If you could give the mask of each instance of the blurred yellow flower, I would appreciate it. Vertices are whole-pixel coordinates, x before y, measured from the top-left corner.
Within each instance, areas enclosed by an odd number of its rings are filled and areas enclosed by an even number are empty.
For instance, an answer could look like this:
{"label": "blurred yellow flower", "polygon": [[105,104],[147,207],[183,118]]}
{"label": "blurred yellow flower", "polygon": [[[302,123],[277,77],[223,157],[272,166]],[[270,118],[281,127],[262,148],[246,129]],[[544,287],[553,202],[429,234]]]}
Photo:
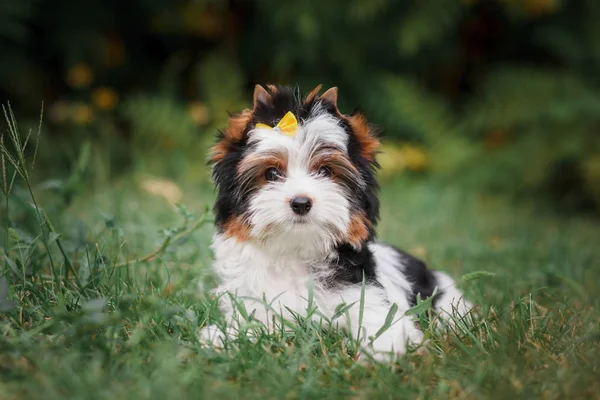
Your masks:
{"label": "blurred yellow flower", "polygon": [[101,87],[94,90],[92,94],[92,101],[95,106],[100,109],[105,110],[110,110],[114,108],[118,102],[118,95],[112,88]]}
{"label": "blurred yellow flower", "polygon": [[75,122],[81,124],[87,124],[91,122],[94,118],[94,114],[93,110],[89,105],[85,104],[74,104],[72,111],[72,117]]}
{"label": "blurred yellow flower", "polygon": [[382,176],[386,176],[406,170],[411,171],[424,171],[429,165],[429,159],[426,153],[422,148],[408,144],[401,144],[401,145],[383,142],[381,148],[381,152],[378,157],[378,161],[381,166],[381,172]]}
{"label": "blurred yellow flower", "polygon": [[409,145],[405,145],[400,148],[401,155],[404,161],[404,165],[406,169],[413,171],[423,171],[429,166],[429,162],[428,157],[426,153],[422,148],[414,146]]}
{"label": "blurred yellow flower", "polygon": [[145,179],[140,183],[140,187],[147,192],[158,196],[163,198],[169,202],[170,204],[174,205],[181,201],[183,194],[180,188],[173,182],[169,180],[163,179]]}
{"label": "blurred yellow flower", "polygon": [[75,65],[67,71],[66,81],[71,87],[76,88],[83,88],[89,86],[93,79],[93,72],[91,68],[85,64],[81,63]]}
{"label": "blurred yellow flower", "polygon": [[195,123],[199,125],[205,125],[209,120],[209,109],[204,103],[200,102],[193,102],[188,105],[188,112],[190,116]]}
{"label": "blurred yellow flower", "polygon": [[410,249],[409,252],[413,255],[420,258],[425,258],[427,255],[427,251],[425,247],[420,245]]}

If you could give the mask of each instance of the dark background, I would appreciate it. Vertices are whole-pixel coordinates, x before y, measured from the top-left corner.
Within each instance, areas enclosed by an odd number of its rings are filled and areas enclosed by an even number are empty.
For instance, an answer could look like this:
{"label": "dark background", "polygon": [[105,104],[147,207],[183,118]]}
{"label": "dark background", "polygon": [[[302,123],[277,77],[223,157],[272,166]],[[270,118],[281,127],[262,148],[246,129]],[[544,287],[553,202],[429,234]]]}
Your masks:
{"label": "dark background", "polygon": [[[37,126],[43,101],[43,135],[37,162],[42,176],[78,170],[80,182],[101,177],[109,182],[125,172],[141,170],[173,178],[200,178],[207,147],[217,129],[225,126],[227,114],[248,107],[254,83],[296,84],[306,92],[320,83],[340,88],[340,107],[346,114],[359,107],[380,128],[384,141],[382,178],[395,174],[429,176],[490,191],[537,199],[565,212],[597,213],[600,205],[600,3],[596,1],[527,0],[519,1],[435,0],[236,1],[110,0],[2,0],[0,7],[0,101],[10,104],[23,129]],[[67,184],[62,187],[67,192],[75,190]]]}

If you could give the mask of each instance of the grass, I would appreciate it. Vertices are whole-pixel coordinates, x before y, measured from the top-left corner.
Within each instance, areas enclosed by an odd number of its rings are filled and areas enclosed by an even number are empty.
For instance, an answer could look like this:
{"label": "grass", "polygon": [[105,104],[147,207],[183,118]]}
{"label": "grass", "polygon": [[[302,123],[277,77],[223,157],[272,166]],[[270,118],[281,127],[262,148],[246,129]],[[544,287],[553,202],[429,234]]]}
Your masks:
{"label": "grass", "polygon": [[[140,188],[138,176],[125,175],[117,182],[83,190],[66,206],[62,197],[43,191],[26,174],[17,179],[0,210],[2,217],[3,278],[0,282],[0,398],[89,399],[139,398],[147,399],[188,398],[464,398],[592,398],[600,391],[600,264],[600,227],[597,221],[559,215],[528,201],[519,201],[430,179],[395,178],[383,184],[380,237],[425,259],[431,265],[463,280],[461,284],[470,299],[479,304],[482,320],[465,328],[432,335],[426,353],[412,352],[390,364],[353,361],[352,341],[341,332],[318,328],[300,319],[292,330],[268,335],[259,331],[257,342],[251,342],[244,335],[221,351],[201,346],[196,339],[198,329],[219,317],[208,291],[214,283],[210,270],[210,206],[214,195],[209,182],[182,182],[186,208],[176,208]],[[15,159],[16,168],[31,168],[30,164]],[[477,271],[492,271],[496,276],[478,276]],[[4,187],[12,176],[9,162]],[[39,208],[30,207],[34,198],[39,198]]]}

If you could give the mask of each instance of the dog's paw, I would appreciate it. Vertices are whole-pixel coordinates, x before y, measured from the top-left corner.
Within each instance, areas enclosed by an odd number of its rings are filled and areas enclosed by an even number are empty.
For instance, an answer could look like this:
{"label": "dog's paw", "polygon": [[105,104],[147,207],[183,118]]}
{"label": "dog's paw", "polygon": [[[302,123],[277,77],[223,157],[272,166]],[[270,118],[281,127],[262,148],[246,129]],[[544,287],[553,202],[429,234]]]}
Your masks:
{"label": "dog's paw", "polygon": [[363,353],[368,353],[369,355],[358,359],[365,361],[371,359],[379,362],[386,363],[394,362],[398,356],[404,356],[408,351],[413,351],[418,354],[424,353],[426,348],[426,341],[423,332],[415,326],[412,320],[405,317],[392,326],[371,343],[363,347]]}

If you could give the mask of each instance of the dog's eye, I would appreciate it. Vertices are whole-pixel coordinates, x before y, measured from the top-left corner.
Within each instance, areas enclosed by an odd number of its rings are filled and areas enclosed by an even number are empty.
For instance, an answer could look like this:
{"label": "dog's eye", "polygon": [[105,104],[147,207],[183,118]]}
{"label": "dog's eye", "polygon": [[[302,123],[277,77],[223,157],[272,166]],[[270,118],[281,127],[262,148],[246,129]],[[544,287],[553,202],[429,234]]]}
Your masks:
{"label": "dog's eye", "polygon": [[267,169],[266,170],[264,174],[265,179],[270,182],[277,181],[281,178],[281,174],[279,170],[275,167],[271,167]]}
{"label": "dog's eye", "polygon": [[324,166],[321,166],[318,171],[318,175],[324,177],[331,177],[332,174],[330,169],[328,167]]}

